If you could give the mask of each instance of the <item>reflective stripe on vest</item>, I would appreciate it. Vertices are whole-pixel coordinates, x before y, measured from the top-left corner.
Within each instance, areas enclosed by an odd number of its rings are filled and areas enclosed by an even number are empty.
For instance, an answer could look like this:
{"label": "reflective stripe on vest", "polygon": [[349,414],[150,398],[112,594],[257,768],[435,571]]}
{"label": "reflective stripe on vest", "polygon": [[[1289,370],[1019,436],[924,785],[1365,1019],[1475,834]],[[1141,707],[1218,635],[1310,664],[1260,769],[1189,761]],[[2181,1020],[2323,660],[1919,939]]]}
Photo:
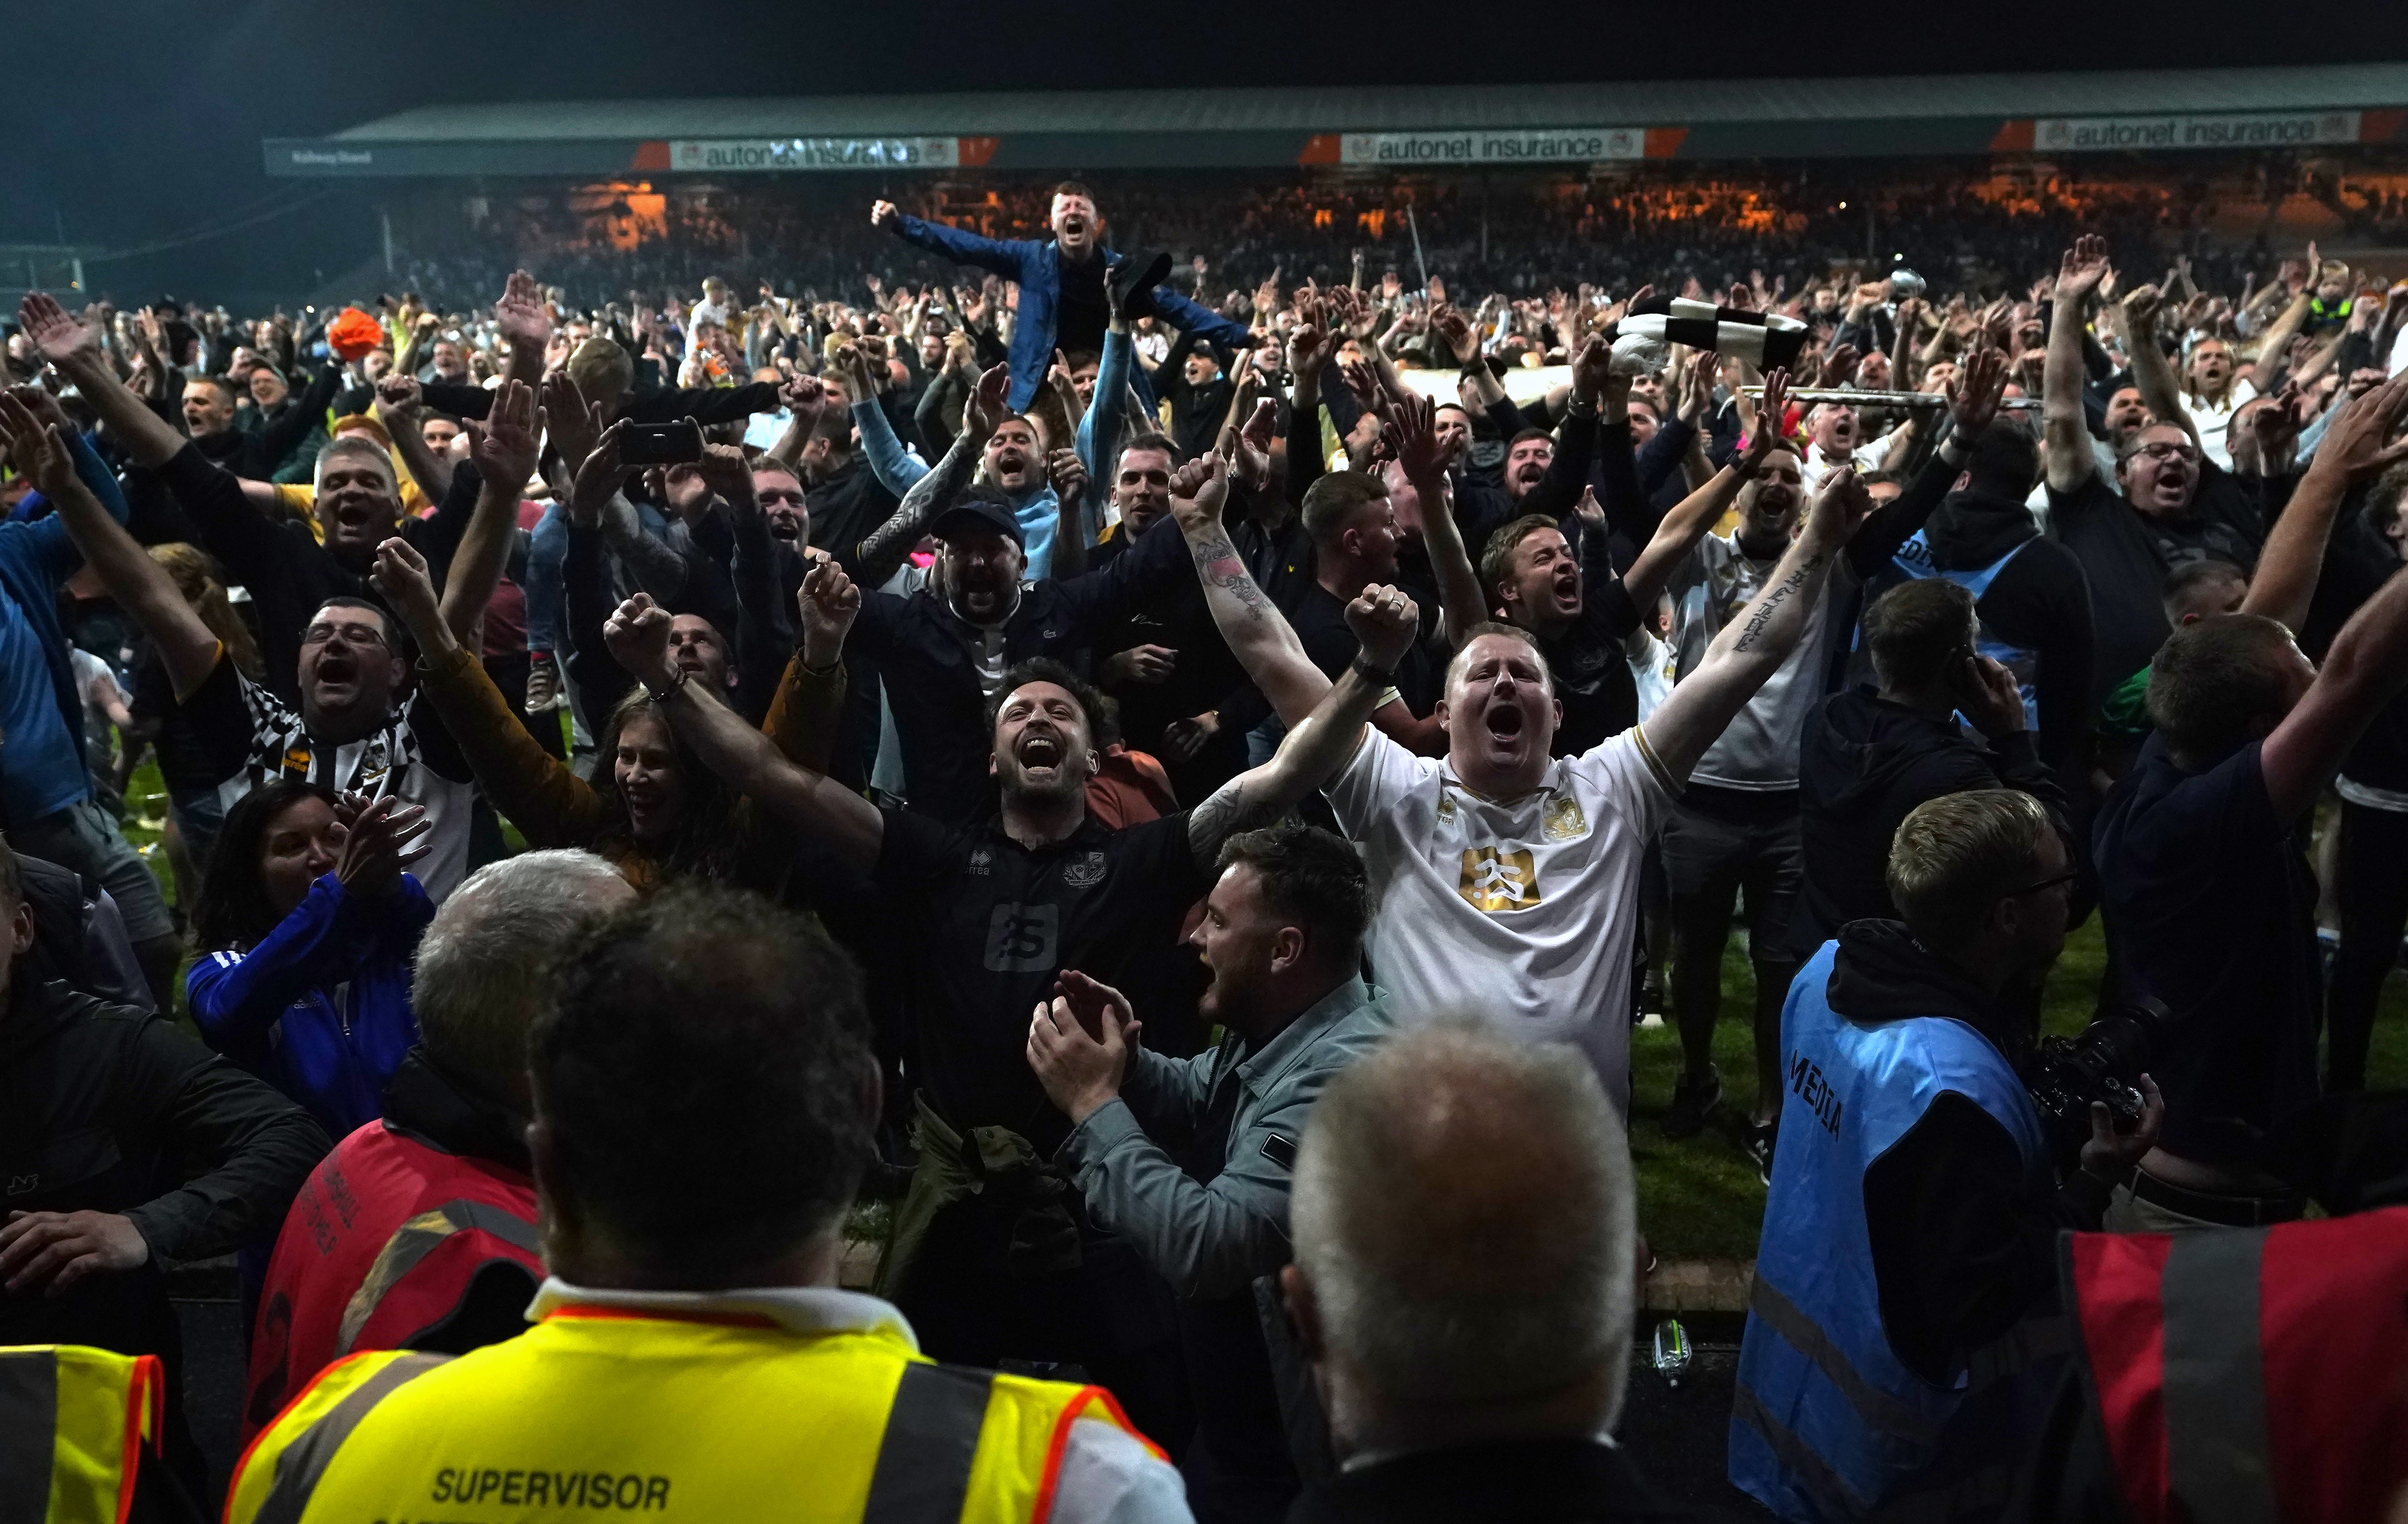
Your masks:
{"label": "reflective stripe on vest", "polygon": [[314,1491],[340,1446],[376,1403],[405,1384],[451,1360],[451,1356],[409,1353],[391,1359],[347,1393],[332,1409],[319,1417],[278,1454],[271,1487],[254,1517],[255,1524],[298,1524]]}
{"label": "reflective stripe on vest", "polygon": [[[1796,977],[1783,1012],[1782,1052],[1787,1088],[1740,1363],[1728,1448],[1729,1481],[1782,1517],[1799,1519],[1854,1516],[1883,1507],[1935,1459],[1943,1431],[1971,1387],[1969,1375],[1940,1386],[1906,1367],[1890,1347],[1882,1318],[1864,1202],[1866,1171],[1914,1127],[1940,1095],[1956,1094],[1979,1106],[2006,1130],[2036,1188],[2046,1181],[2047,1164],[2039,1118],[2007,1058],[1969,1025],[1941,1016],[1859,1023],[1839,1016],[1827,1000],[1838,944],[1827,943]],[[2033,1352],[2005,1342],[1968,1361],[1985,1381],[2020,1368]]]}
{"label": "reflective stripe on vest", "polygon": [[480,1230],[528,1254],[540,1257],[540,1240],[535,1223],[494,1205],[468,1200],[455,1200],[409,1219],[384,1244],[366,1278],[349,1301],[339,1325],[336,1355],[348,1355],[386,1294],[414,1267],[448,1237],[460,1231]]}
{"label": "reflective stripe on vest", "polygon": [[993,1387],[992,1374],[931,1364],[913,1364],[904,1370],[886,1425],[863,1516],[863,1524],[951,1524],[961,1517]]}
{"label": "reflective stripe on vest", "polygon": [[164,1376],[160,1359],[74,1345],[0,1346],[0,1519],[14,1524],[123,1524],[133,1501],[142,1442],[149,1439],[155,1453],[164,1436]]}
{"label": "reflective stripe on vest", "polygon": [[[1073,1427],[1082,1418],[1128,1425],[1100,1389],[947,1369],[918,1357],[898,1324],[791,1330],[766,1316],[740,1311],[661,1313],[574,1302],[553,1308],[523,1334],[438,1370],[424,1357],[376,1351],[336,1363],[271,1424],[236,1469],[226,1517],[230,1524],[278,1524],[392,1517],[396,1498],[455,1507],[428,1517],[487,1517],[490,1510],[612,1507],[621,1514],[700,1518],[808,1517],[886,1524],[1031,1524],[1047,1517]],[[400,1361],[425,1361],[422,1371],[395,1370]]]}
{"label": "reflective stripe on vest", "polygon": [[2068,1234],[2063,1259],[2101,1432],[2135,1524],[2277,1518],[2314,1521],[2386,1517],[2408,1476],[2408,1207],[2264,1228],[2209,1228],[2168,1234]]}

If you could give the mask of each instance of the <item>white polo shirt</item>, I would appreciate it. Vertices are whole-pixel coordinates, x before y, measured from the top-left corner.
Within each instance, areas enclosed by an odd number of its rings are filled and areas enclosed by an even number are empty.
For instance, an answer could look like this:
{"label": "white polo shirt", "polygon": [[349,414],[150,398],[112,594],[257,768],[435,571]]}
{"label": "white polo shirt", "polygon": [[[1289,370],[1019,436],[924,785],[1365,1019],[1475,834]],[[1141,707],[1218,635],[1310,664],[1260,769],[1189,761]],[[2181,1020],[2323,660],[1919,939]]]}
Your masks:
{"label": "white polo shirt", "polygon": [[1444,759],[1419,757],[1373,729],[1326,791],[1338,821],[1361,852],[1381,906],[1368,942],[1374,973],[1400,1024],[1414,1025],[1455,1014],[1477,1017],[1519,1042],[1571,1042],[1589,1057],[1616,1108],[1627,1110],[1629,1082],[1630,978],[1638,931],[1641,864],[1677,792],[1634,727],[1579,756],[1552,760],[1539,788],[1512,801],[1487,800],[1462,784]]}

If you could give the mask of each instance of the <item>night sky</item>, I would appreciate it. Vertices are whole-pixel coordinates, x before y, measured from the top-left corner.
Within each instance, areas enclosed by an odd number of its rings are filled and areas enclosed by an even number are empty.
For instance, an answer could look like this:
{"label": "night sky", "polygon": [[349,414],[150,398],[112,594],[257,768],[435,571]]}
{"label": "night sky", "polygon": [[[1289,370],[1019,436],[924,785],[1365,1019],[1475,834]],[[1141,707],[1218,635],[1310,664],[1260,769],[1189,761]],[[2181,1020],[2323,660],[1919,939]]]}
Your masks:
{"label": "night sky", "polygon": [[[478,5],[435,0],[368,6],[316,0],[212,0],[171,6],[150,0],[11,0],[0,16],[0,241],[67,240],[122,251],[276,207],[312,187],[262,173],[260,138],[321,135],[414,105],[483,99],[862,93],[893,91],[1395,82],[1419,90],[1510,89],[1514,80],[1975,72],[2014,69],[2166,67],[2408,58],[2408,7],[2140,6],[2105,15],[2098,5],[1589,5],[1322,6],[1213,0],[1163,6],[1068,0],[1013,6],[860,0],[855,4],[618,3]],[[367,192],[346,188],[280,218],[164,253],[93,266],[93,280],[122,300],[173,286],[182,295],[280,283],[351,264],[368,251]]]}

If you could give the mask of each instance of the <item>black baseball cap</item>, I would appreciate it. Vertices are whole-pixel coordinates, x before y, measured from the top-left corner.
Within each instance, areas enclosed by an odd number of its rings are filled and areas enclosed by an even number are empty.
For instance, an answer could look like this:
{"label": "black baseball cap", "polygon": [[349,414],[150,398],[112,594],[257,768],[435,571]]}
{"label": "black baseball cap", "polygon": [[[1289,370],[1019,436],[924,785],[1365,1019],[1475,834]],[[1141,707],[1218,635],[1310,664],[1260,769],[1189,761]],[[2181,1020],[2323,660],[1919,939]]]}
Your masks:
{"label": "black baseball cap", "polygon": [[929,533],[941,540],[957,535],[985,531],[1005,535],[1025,549],[1025,534],[1015,515],[1005,503],[982,496],[966,496],[938,514],[929,526]]}

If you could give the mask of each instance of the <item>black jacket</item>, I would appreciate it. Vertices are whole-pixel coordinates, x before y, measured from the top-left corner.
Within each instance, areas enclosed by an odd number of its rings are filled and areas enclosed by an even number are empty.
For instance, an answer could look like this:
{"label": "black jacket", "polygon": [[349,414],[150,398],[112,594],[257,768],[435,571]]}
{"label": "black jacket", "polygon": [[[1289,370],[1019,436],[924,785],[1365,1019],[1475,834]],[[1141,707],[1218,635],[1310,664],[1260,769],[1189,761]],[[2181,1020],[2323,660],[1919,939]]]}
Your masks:
{"label": "black jacket", "polygon": [[1691,1517],[1655,1496],[1622,1449],[1591,1439],[1567,1438],[1495,1442],[1405,1454],[1349,1471],[1308,1487],[1288,1514],[1289,1524],[1567,1524],[1572,1521],[1674,1521]]}
{"label": "black jacket", "polygon": [[2014,788],[2032,795],[2048,807],[2065,830],[2066,798],[2038,756],[2030,731],[2016,731],[1985,743],[1950,720],[1934,720],[1862,687],[1833,694],[1816,710],[1800,740],[1799,788],[1803,884],[1792,931],[1795,956],[1807,959],[1850,920],[1897,916],[1885,884],[1885,869],[1891,841],[1899,826],[1914,808],[1942,795],[1972,789]]}
{"label": "black jacket", "polygon": [[[1928,1380],[1945,1383],[1971,1351],[1994,1343],[2024,1317],[2052,1308],[2057,1295],[2056,1245],[2059,1229],[2098,1230],[2109,1188],[2094,1177],[2076,1172],[2061,1190],[2037,1187],[2006,1128],[1971,1099],[1946,1092],[1867,1172],[1861,1186],[1885,1334],[1902,1363]],[[2019,1069],[2030,1037],[2012,1012],[1929,953],[1898,921],[1866,920],[1843,927],[1827,994],[1834,1014],[1863,1025],[1928,1015],[1956,1019],[1978,1031]]]}
{"label": "black jacket", "polygon": [[2041,537],[2024,503],[1953,490],[1932,513],[1923,529],[1934,566],[1943,571],[1978,571],[2014,552],[1974,605],[1985,635],[2035,653],[2034,681],[2038,751],[2070,800],[2086,799],[2086,747],[2094,674],[2094,626],[2088,582],[2078,558],[2060,542]]}
{"label": "black jacket", "polygon": [[93,1276],[61,1298],[0,1296],[0,1344],[79,1343],[131,1354],[173,1353],[173,1325],[159,1275],[160,1261],[200,1259],[272,1240],[296,1191],[332,1144],[299,1105],[150,1014],[111,1005],[52,983],[17,986],[0,1028],[0,1211],[102,1212],[128,1216],[150,1244],[151,1258],[136,1272]]}
{"label": "black jacket", "polygon": [[[912,810],[957,825],[987,814],[995,799],[987,765],[992,742],[981,677],[973,651],[982,634],[943,601],[924,590],[906,597],[874,591],[866,593],[853,637],[853,648],[880,672],[901,746],[907,795]],[[1078,577],[1028,583],[1002,625],[1005,667],[1039,655],[1064,662],[1083,675],[1091,669],[1094,649],[1107,631],[1139,607],[1194,581],[1185,539],[1174,519],[1167,513],[1125,553]]]}

